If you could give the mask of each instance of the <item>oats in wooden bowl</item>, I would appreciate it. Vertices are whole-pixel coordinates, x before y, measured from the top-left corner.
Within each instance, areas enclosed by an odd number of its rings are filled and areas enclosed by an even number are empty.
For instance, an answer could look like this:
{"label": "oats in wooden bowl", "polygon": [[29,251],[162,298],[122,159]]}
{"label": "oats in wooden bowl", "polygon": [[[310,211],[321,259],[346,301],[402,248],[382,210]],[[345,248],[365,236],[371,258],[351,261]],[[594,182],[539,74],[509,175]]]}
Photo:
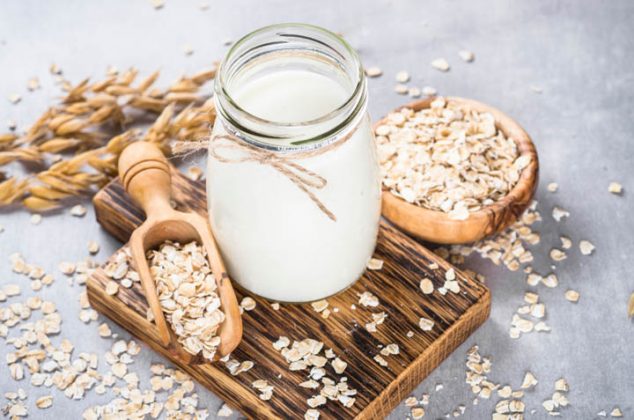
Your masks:
{"label": "oats in wooden bowl", "polygon": [[536,150],[528,134],[512,119],[496,109],[476,101],[453,97],[449,98],[435,97],[411,103],[394,111],[375,125],[383,181],[383,215],[393,223],[410,234],[432,242],[450,244],[472,242],[501,231],[517,220],[531,202],[537,185],[538,161]]}

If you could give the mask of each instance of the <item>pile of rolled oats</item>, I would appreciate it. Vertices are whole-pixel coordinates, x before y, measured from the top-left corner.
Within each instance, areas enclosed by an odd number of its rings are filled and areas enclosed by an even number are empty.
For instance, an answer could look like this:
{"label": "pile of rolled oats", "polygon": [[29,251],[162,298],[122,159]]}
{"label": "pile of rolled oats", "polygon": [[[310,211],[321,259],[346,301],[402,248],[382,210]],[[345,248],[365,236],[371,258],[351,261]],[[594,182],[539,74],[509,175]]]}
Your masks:
{"label": "pile of rolled oats", "polygon": [[475,345],[468,350],[467,355],[466,368],[467,366],[466,378],[466,382],[471,388],[472,393],[478,397],[488,399],[491,397],[493,391],[499,388],[499,384],[494,383],[487,379],[487,375],[491,370],[492,364],[490,359],[486,357],[482,357],[479,352],[479,347]]}
{"label": "pile of rolled oats", "polygon": [[[357,390],[348,386],[347,377],[341,376],[337,379],[337,375],[342,375],[348,364],[338,357],[332,349],[323,350],[325,343],[309,338],[299,341],[294,341],[291,346],[290,339],[282,335],[272,346],[279,351],[289,364],[289,370],[294,371],[309,370],[308,379],[298,385],[303,388],[319,390],[319,392],[308,399],[307,403],[310,408],[305,413],[305,420],[315,420],[319,418],[320,413],[316,408],[325,405],[328,400],[338,401],[345,407],[354,406]],[[328,376],[327,367],[333,369],[335,380]]]}
{"label": "pile of rolled oats", "polygon": [[376,128],[377,140],[384,187],[397,196],[409,202],[429,209],[448,213],[452,219],[466,220],[469,214],[495,202],[508,194],[518,181],[522,171],[530,162],[530,157],[519,155],[515,141],[497,129],[493,115],[468,109],[452,101],[439,97],[432,102],[430,108],[417,111],[406,108],[388,115],[383,124]]}
{"label": "pile of rolled oats", "polygon": [[471,391],[476,396],[473,402],[474,406],[478,404],[478,398],[485,399],[496,398],[501,398],[496,402],[492,418],[494,420],[523,420],[526,407],[522,400],[525,394],[525,390],[529,390],[535,387],[538,381],[531,372],[526,372],[525,376],[519,389],[515,390],[509,385],[504,385],[490,381],[487,376],[491,371],[492,364],[490,358],[480,356],[478,346],[474,345],[467,353],[466,370],[466,383],[471,386]]}
{"label": "pile of rolled oats", "polygon": [[[453,263],[459,265],[464,263],[464,258],[475,252],[482,257],[490,260],[497,265],[503,263],[510,271],[518,271],[522,264],[533,262],[533,253],[528,249],[528,245],[537,245],[540,241],[540,234],[530,227],[536,222],[541,221],[541,216],[537,209],[537,204],[535,200],[523,214],[520,219],[504,231],[492,237],[484,239],[469,245],[454,245],[446,247],[440,247],[435,250],[436,254]],[[532,272],[532,268],[527,267],[525,271],[528,273]]]}
{"label": "pile of rolled oats", "polygon": [[54,277],[51,275],[46,273],[41,267],[29,264],[25,261],[21,254],[17,253],[13,253],[9,258],[13,272],[27,276],[28,276],[31,281],[31,287],[33,291],[37,291],[41,290],[43,286],[50,286],[54,281]]}
{"label": "pile of rolled oats", "polygon": [[556,410],[569,405],[569,401],[566,395],[569,390],[569,386],[567,382],[564,378],[559,378],[555,383],[555,391],[550,399],[545,400],[542,405],[549,415],[554,416],[560,416],[561,412]]}
{"label": "pile of rolled oats", "polygon": [[[93,406],[85,410],[82,416],[84,420],[141,418],[156,418],[163,417],[169,419],[206,419],[209,415],[208,410],[198,407],[198,395],[194,392],[195,386],[190,376],[180,370],[167,367],[159,363],[152,364],[150,370],[152,374],[150,381],[151,389],[144,389],[140,387],[139,378],[137,374],[133,372],[126,373],[121,377],[114,373],[116,369],[120,369],[119,375],[128,369],[114,368],[122,363],[130,363],[135,348],[131,346],[134,342],[130,341],[125,352],[123,346],[118,345],[121,341],[114,343],[113,348],[110,352],[106,353],[107,361],[112,364],[112,372],[105,375],[102,383],[96,387],[96,393],[101,394],[106,392],[104,385],[112,388],[112,393],[117,396],[106,404]],[[115,386],[118,378],[123,382],[122,386]],[[159,394],[165,394],[164,398],[160,399]],[[121,350],[119,354],[113,353]]]}
{"label": "pile of rolled oats", "polygon": [[[98,395],[103,395],[109,391],[116,396],[112,401],[104,405],[91,407],[85,410],[82,417],[87,420],[106,418],[140,418],[147,414],[156,419],[162,412],[168,418],[207,418],[207,410],[197,408],[198,398],[194,392],[194,384],[190,377],[179,370],[166,368],[162,365],[152,365],[151,389],[140,390],[138,374],[130,371],[135,356],[140,353],[141,347],[133,340],[113,340],[111,348],[101,357],[95,353],[79,352],[76,346],[67,338],[61,337],[62,318],[54,303],[35,296],[28,297],[24,302],[14,301],[20,294],[19,285],[7,284],[0,289],[0,302],[12,300],[7,306],[0,306],[0,336],[11,349],[6,355],[7,372],[14,381],[27,381],[31,391],[46,391],[46,395],[38,395],[34,406],[43,411],[54,404],[54,390],[71,400],[82,400],[91,390]],[[24,389],[20,388],[15,392],[4,393],[8,403],[0,407],[2,413],[12,418],[26,417],[29,413],[25,402],[29,396]],[[110,368],[103,373],[98,370],[99,359],[104,360]],[[169,394],[164,402],[158,401],[157,393],[167,391]],[[104,338],[115,337],[108,328],[108,334],[101,334]],[[40,412],[39,417],[46,416]],[[178,388],[171,391],[178,384]]]}
{"label": "pile of rolled oats", "polygon": [[193,355],[197,355],[202,352],[203,357],[209,360],[213,360],[221,338],[216,335],[220,326],[224,320],[225,316],[221,309],[221,302],[217,292],[217,286],[203,247],[194,242],[184,245],[167,241],[157,250],[152,250],[147,253],[151,273],[156,283],[159,301],[168,321],[178,337],[179,342],[185,350]]}
{"label": "pile of rolled oats", "polygon": [[[544,303],[539,302],[539,297],[537,293],[529,292],[525,292],[524,299],[525,304],[519,307],[514,315],[513,315],[509,332],[511,338],[516,339],[520,337],[522,333],[529,333],[533,331],[540,332],[548,332],[552,329],[541,319],[544,319],[546,313],[546,309]],[[537,322],[526,318],[529,316],[536,319]]]}

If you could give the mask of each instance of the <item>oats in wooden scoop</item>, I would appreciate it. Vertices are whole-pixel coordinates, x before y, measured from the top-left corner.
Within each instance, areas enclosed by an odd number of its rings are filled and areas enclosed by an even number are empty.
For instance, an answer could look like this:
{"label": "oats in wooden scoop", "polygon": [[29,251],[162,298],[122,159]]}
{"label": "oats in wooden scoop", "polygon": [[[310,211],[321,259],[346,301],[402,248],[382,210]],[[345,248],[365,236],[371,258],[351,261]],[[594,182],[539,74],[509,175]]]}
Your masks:
{"label": "oats in wooden scoop", "polygon": [[212,360],[220,342],[220,338],[217,334],[220,326],[226,317],[221,309],[221,302],[217,292],[217,286],[207,259],[205,249],[195,242],[184,245],[174,242],[167,241],[156,250],[150,250],[147,254],[151,273],[156,283],[158,297],[167,321],[172,327],[178,338],[179,342],[186,351],[194,355],[201,353],[207,360]]}

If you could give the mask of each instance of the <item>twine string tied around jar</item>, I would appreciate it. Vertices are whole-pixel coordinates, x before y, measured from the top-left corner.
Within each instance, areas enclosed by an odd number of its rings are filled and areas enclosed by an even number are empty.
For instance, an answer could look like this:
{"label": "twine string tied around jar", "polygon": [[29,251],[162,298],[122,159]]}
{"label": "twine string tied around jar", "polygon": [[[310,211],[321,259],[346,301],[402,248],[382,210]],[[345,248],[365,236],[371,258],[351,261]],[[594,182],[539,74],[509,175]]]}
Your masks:
{"label": "twine string tied around jar", "polygon": [[[237,163],[254,162],[269,166],[273,168],[286,177],[308,196],[313,203],[329,218],[336,222],[336,217],[323,203],[317,196],[313,190],[320,190],[326,187],[328,181],[318,174],[293,161],[294,159],[312,156],[323,153],[323,150],[315,150],[291,156],[282,155],[250,145],[233,135],[217,135],[208,140],[192,142],[179,142],[174,145],[173,150],[174,154],[181,155],[208,148],[210,156],[222,163]],[[222,152],[231,150],[238,150],[244,154],[236,157],[228,157]],[[329,146],[328,148],[337,146],[347,140],[349,135]]]}

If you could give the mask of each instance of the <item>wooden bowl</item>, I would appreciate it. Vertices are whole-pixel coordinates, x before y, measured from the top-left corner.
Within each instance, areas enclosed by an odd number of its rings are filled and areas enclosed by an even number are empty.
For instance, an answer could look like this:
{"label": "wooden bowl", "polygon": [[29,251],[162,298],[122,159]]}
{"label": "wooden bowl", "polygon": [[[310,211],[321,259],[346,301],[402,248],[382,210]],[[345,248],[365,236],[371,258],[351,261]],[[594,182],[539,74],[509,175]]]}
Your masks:
{"label": "wooden bowl", "polygon": [[[518,123],[497,109],[477,101],[456,97],[445,97],[449,101],[453,101],[480,112],[489,112],[494,116],[497,128],[516,142],[519,154],[531,156],[531,162],[523,171],[518,182],[506,196],[494,203],[470,214],[467,220],[451,220],[447,213],[427,209],[407,202],[384,189],[382,195],[382,214],[392,223],[409,234],[427,241],[444,244],[460,244],[474,242],[488,236],[502,231],[519,219],[531,202],[537,188],[539,167],[536,149],[528,134]],[[435,98],[432,97],[413,102],[397,109],[410,108],[416,111],[428,107]],[[382,119],[374,125],[375,129],[386,121]]]}

